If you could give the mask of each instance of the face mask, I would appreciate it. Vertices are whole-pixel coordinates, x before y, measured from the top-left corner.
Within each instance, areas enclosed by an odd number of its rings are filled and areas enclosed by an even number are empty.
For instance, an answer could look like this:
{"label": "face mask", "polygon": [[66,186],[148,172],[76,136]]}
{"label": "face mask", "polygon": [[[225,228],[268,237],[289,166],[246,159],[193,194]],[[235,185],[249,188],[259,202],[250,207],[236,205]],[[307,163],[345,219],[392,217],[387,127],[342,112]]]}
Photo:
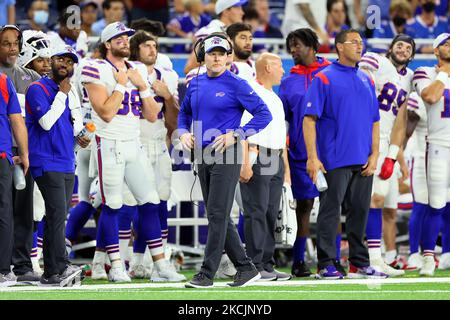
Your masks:
{"label": "face mask", "polygon": [[42,10],[38,10],[34,12],[34,16],[33,19],[35,23],[39,25],[43,25],[47,24],[49,15],[50,14],[46,11]]}
{"label": "face mask", "polygon": [[434,12],[436,5],[434,2],[426,2],[426,3],[422,5],[423,10],[428,13]]}
{"label": "face mask", "polygon": [[399,27],[404,25],[405,23],[406,25],[406,19],[402,17],[396,16],[393,18],[393,22],[395,26]]}

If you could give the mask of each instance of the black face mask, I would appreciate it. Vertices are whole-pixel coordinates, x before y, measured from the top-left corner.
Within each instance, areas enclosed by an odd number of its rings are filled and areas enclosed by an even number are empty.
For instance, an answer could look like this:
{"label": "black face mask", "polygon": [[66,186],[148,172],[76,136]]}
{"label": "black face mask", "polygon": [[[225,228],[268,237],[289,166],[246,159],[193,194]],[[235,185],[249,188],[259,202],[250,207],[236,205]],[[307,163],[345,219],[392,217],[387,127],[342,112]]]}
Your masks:
{"label": "black face mask", "polygon": [[406,24],[406,21],[408,21],[404,18],[399,16],[395,16],[393,19],[393,22],[396,27],[397,27],[404,26],[402,25]]}
{"label": "black face mask", "polygon": [[436,4],[433,2],[426,2],[426,3],[422,5],[423,10],[428,13],[434,12],[435,10]]}

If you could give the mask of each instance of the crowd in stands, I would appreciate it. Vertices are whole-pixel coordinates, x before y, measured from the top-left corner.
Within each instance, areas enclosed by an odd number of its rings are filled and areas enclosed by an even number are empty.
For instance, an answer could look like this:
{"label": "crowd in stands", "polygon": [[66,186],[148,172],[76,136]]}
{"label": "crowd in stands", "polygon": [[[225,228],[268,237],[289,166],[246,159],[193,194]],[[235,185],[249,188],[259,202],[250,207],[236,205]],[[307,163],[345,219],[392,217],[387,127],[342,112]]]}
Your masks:
{"label": "crowd in stands", "polygon": [[[310,27],[319,35],[322,45],[319,51],[323,53],[335,52],[332,40],[339,31],[354,27],[363,32],[367,38],[393,38],[396,34],[405,33],[416,39],[421,38],[433,39],[441,33],[449,31],[449,9],[448,0],[284,0],[250,0],[243,8],[243,21],[253,26],[253,37],[258,38],[283,38],[291,31],[301,27]],[[165,29],[163,36],[178,38],[195,39],[194,34],[215,18],[214,6],[215,0],[93,0],[89,1],[71,0],[58,1],[54,0],[7,0],[0,3],[0,25],[17,24],[21,30],[31,29],[45,32],[59,30],[58,17],[61,11],[71,5],[79,6],[81,20],[81,28],[89,36],[98,36],[107,24],[118,21],[130,25],[133,20],[145,18],[161,22]],[[190,53],[193,45],[177,44],[167,50],[172,53]],[[431,45],[418,47],[419,53],[432,53]],[[261,52],[265,50],[264,45],[255,45],[254,52]]]}

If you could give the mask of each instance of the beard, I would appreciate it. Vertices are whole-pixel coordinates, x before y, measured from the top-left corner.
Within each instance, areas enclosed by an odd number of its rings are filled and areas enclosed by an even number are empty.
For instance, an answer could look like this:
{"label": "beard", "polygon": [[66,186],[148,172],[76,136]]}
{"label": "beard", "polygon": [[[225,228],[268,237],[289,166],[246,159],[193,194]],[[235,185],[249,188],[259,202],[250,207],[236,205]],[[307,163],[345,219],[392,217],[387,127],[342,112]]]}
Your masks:
{"label": "beard", "polygon": [[239,49],[236,46],[234,53],[236,57],[240,60],[246,60],[250,57],[252,53],[251,50],[246,51]]}
{"label": "beard", "polygon": [[121,49],[111,48],[111,54],[116,57],[124,58],[128,58],[130,54],[130,52],[129,48],[125,48]]}
{"label": "beard", "polygon": [[396,65],[404,65],[408,64],[408,63],[410,59],[405,59],[403,60],[399,59],[397,55],[393,53],[392,52],[390,56],[393,61]]}
{"label": "beard", "polygon": [[55,81],[58,82],[59,82],[63,80],[68,77],[70,78],[73,74],[74,72],[73,70],[71,71],[65,68],[66,72],[64,75],[61,71],[60,73],[61,68],[57,68],[56,66],[52,66],[51,69],[52,76]]}

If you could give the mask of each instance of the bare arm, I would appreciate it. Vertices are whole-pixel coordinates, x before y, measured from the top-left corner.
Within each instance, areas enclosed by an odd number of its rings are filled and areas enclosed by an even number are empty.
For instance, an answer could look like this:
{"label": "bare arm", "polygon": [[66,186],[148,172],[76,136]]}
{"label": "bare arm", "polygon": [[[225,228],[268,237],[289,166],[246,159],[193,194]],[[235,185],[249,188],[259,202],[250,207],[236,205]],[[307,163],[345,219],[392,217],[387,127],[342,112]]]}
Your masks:
{"label": "bare arm", "polygon": [[353,5],[354,13],[357,19],[359,24],[362,25],[364,24],[364,15],[362,14],[361,5],[361,0],[354,0]]}
{"label": "bare arm", "polygon": [[408,119],[407,123],[405,140],[404,143],[403,148],[406,148],[408,141],[412,135],[417,125],[420,120],[420,118],[416,113],[412,111],[408,111],[407,114]]}
{"label": "bare arm", "polygon": [[399,110],[391,133],[390,142],[391,145],[395,145],[400,147],[402,146],[406,136],[406,131],[408,119],[407,106],[407,102],[405,101],[402,105]]}
{"label": "bare arm", "polygon": [[374,155],[374,153],[377,157],[378,158],[379,151],[380,135],[380,128],[379,121],[378,121],[373,124],[372,133],[372,150],[371,155]]}
{"label": "bare arm", "polygon": [[377,163],[379,154],[380,130],[379,125],[379,121],[373,123],[372,132],[372,148],[371,153],[366,164],[363,167],[363,169],[361,173],[363,176],[372,176],[375,171],[377,167]]}
{"label": "bare arm", "polygon": [[311,11],[310,6],[308,3],[302,3],[298,5],[305,19],[311,27],[313,29],[317,31],[322,29],[319,27],[313,14]]}
{"label": "bare arm", "polygon": [[18,147],[22,165],[25,173],[26,174],[29,167],[28,154],[28,135],[24,120],[21,114],[20,113],[14,114],[9,115],[9,117],[13,134]]}
{"label": "bare arm", "polygon": [[88,83],[84,85],[87,91],[93,108],[102,120],[106,122],[110,122],[117,113],[122,104],[124,97],[122,93],[118,91],[113,91],[112,95],[108,97],[107,91],[105,87],[99,84]]}
{"label": "bare arm", "polygon": [[191,53],[187,61],[184,69],[184,73],[187,74],[193,69],[194,69],[200,66],[201,65],[197,62],[196,57],[194,52],[191,52]]}
{"label": "bare arm", "polygon": [[319,170],[326,172],[324,167],[320,160],[318,159],[316,143],[316,116],[305,116],[303,120],[303,131],[305,143],[307,151],[308,160],[307,161],[307,170],[308,174],[313,182],[315,183],[317,179],[317,174]]}
{"label": "bare arm", "polygon": [[284,172],[284,182],[289,184],[290,186],[291,184],[291,179],[290,168],[288,158],[288,152],[287,147],[283,150],[283,154]]}
{"label": "bare arm", "polygon": [[178,117],[178,113],[180,109],[179,102],[177,96],[171,93],[167,85],[164,81],[155,80],[152,87],[156,95],[164,98],[165,108],[164,112],[165,120],[165,125],[168,130],[168,136],[171,137],[172,133],[177,129]]}
{"label": "bare arm", "polygon": [[7,11],[8,19],[8,24],[15,24],[16,22],[16,12],[15,7],[14,5],[10,5],[8,8],[8,13]]}
{"label": "bare arm", "polygon": [[[424,88],[421,92],[421,96],[424,101],[430,104],[434,104],[439,101],[442,97],[445,89],[445,83],[439,80],[434,80],[428,87]],[[439,75],[442,72],[447,73],[447,76],[450,75],[450,64],[446,64],[436,69],[437,70]]]}

